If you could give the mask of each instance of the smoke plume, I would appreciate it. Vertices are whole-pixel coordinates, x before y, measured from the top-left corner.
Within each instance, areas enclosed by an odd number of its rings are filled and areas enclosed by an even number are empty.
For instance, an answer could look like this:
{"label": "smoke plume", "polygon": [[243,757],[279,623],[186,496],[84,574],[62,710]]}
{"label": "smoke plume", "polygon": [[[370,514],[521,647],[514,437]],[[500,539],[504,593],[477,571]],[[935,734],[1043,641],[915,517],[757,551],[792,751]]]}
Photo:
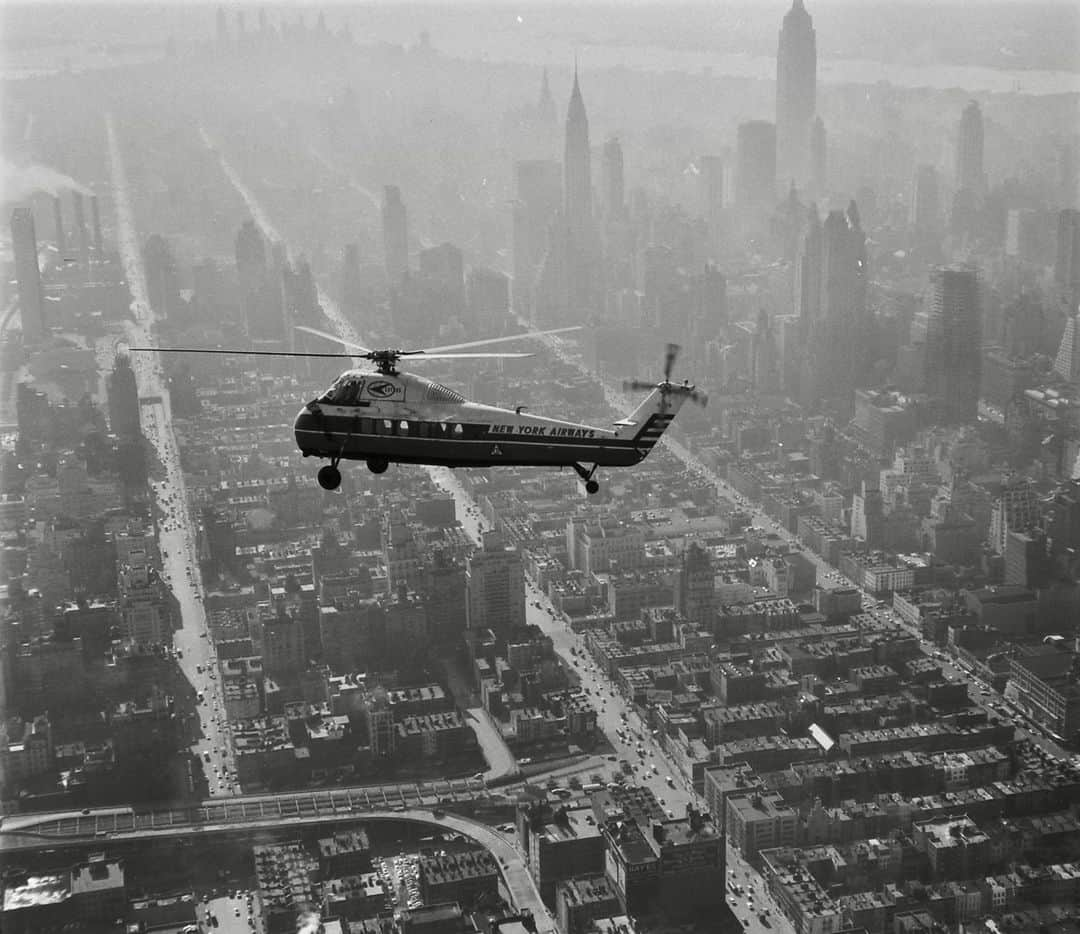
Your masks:
{"label": "smoke plume", "polygon": [[2,186],[0,193],[5,200],[14,201],[21,201],[38,192],[56,195],[63,191],[74,191],[87,196],[94,194],[90,189],[69,176],[43,165],[31,164],[19,166],[5,160],[3,164]]}

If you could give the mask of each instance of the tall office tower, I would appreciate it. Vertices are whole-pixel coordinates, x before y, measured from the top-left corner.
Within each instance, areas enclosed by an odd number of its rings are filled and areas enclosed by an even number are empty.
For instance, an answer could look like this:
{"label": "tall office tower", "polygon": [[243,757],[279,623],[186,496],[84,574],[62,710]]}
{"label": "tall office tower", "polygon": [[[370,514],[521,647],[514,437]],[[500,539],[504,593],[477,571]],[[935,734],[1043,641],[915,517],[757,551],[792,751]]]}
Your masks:
{"label": "tall office tower", "polygon": [[941,207],[936,169],[930,164],[921,164],[917,168],[913,182],[909,214],[909,222],[918,236],[933,236],[941,233]]}
{"label": "tall office tower", "polygon": [[96,259],[100,264],[103,256],[103,243],[98,196],[93,194],[90,198],[91,217],[94,251]]}
{"label": "tall office tower", "polygon": [[795,310],[800,318],[800,329],[805,339],[811,328],[821,319],[822,231],[822,227],[816,204],[811,204],[808,209],[804,230],[797,255],[794,273],[794,298]]}
{"label": "tall office tower", "polygon": [[53,200],[54,228],[55,232],[55,243],[61,262],[63,261],[66,248],[66,240],[63,223],[62,204],[60,197],[54,195]]}
{"label": "tall office tower", "polygon": [[714,580],[715,574],[709,552],[697,542],[693,542],[684,550],[674,597],[674,607],[676,612],[694,624],[711,628],[712,623],[710,617],[714,604]]}
{"label": "tall office tower", "polygon": [[472,631],[490,629],[498,636],[525,625],[525,593],[523,565],[520,553],[516,548],[508,547],[499,533],[485,532],[483,536],[483,548],[468,557],[466,571],[466,627]]}
{"label": "tall office tower", "polygon": [[543,71],[541,88],[537,106],[537,121],[543,125],[554,125],[556,121],[556,105],[550,89],[547,67]]}
{"label": "tall office tower", "polygon": [[989,538],[989,543],[996,554],[1004,554],[1008,535],[1010,531],[1024,532],[1036,526],[1041,518],[1041,498],[1029,478],[1011,478],[1003,486],[999,497],[995,499],[992,505]]}
{"label": "tall office tower", "polygon": [[261,286],[267,270],[266,246],[262,234],[254,222],[250,219],[244,222],[236,237],[235,246],[236,269],[242,298],[256,292]]}
{"label": "tall office tower", "polygon": [[1057,251],[1054,271],[1055,281],[1061,290],[1069,308],[1070,314],[1080,306],[1080,210],[1069,208],[1058,212]]}
{"label": "tall office tower", "polygon": [[466,302],[470,318],[483,333],[500,334],[505,326],[510,306],[510,279],[503,273],[493,269],[472,266],[466,276]]}
{"label": "tall office tower", "polygon": [[761,393],[770,393],[779,390],[781,373],[777,350],[776,334],[767,310],[763,308],[759,310],[756,327],[751,340],[751,366],[750,379],[755,389]]}
{"label": "tall office tower", "polygon": [[777,143],[775,125],[766,121],[749,121],[738,126],[736,162],[736,186],[735,201],[740,207],[772,207],[775,203]]}
{"label": "tall office tower", "polygon": [[821,116],[816,116],[813,122],[810,135],[810,174],[809,181],[814,194],[820,197],[827,193],[828,183],[827,132]]}
{"label": "tall office tower", "polygon": [[1067,319],[1066,326],[1055,359],[1053,370],[1069,383],[1075,385],[1080,384],[1080,310]]}
{"label": "tall office tower", "polygon": [[800,303],[801,329],[806,336],[806,360],[801,381],[801,397],[806,404],[829,402],[847,408],[854,402],[854,389],[866,376],[870,352],[871,328],[866,309],[867,267],[865,241],[856,204],[852,201],[846,212],[831,211],[818,232],[815,209],[811,212],[796,267],[797,299]]}
{"label": "tall office tower", "polygon": [[85,216],[83,196],[78,192],[73,192],[74,217],[79,254],[80,267],[84,274],[88,271],[89,257],[89,242]]}
{"label": "tall office tower", "polygon": [[602,208],[606,218],[622,217],[625,211],[625,188],[623,151],[618,138],[611,138],[604,144],[602,159]]}
{"label": "tall office tower", "polygon": [[398,186],[385,186],[382,210],[382,229],[386,272],[390,287],[397,288],[408,271],[407,213]]}
{"label": "tall office tower", "polygon": [[803,187],[810,177],[810,139],[812,123],[816,110],[816,37],[811,18],[801,0],[794,0],[792,7],[784,17],[779,36],[777,57],[776,110],[776,158],[779,177],[786,187],[792,182]]}
{"label": "tall office tower", "polygon": [[562,200],[561,167],[555,160],[526,160],[515,163],[516,194],[513,209],[513,305],[515,312],[532,320],[533,294],[538,272],[543,262],[548,243],[550,226],[559,209]]}
{"label": "tall office tower", "polygon": [[13,247],[20,314],[24,341],[34,343],[42,339],[45,333],[44,308],[34,220],[32,209],[19,207],[13,210],[10,223]]}
{"label": "tall office tower", "polygon": [[174,259],[168,244],[159,234],[153,234],[147,240],[142,250],[150,305],[158,315],[167,316],[174,312],[179,306],[179,288]]}
{"label": "tall office tower", "polygon": [[956,167],[956,186],[958,190],[968,190],[978,195],[982,194],[985,185],[984,166],[984,133],[983,118],[978,103],[972,101],[964,108],[957,130]]}
{"label": "tall office tower", "polygon": [[974,422],[978,412],[982,355],[979,289],[977,272],[973,266],[937,267],[931,274],[931,316],[937,340],[928,341],[927,367],[929,384],[935,387],[946,423]]}
{"label": "tall office tower", "polygon": [[459,248],[449,243],[444,243],[438,246],[422,250],[419,255],[418,260],[420,278],[433,287],[443,312],[448,317],[457,317],[460,321],[465,311],[464,266],[463,254]]}
{"label": "tall office tower", "polygon": [[136,378],[129,356],[125,354],[117,354],[114,361],[114,368],[107,379],[107,395],[110,429],[118,438],[130,440],[140,435],[140,405]]}
{"label": "tall office tower", "polygon": [[564,210],[565,220],[571,234],[579,243],[583,243],[591,234],[592,217],[591,164],[588,121],[575,67],[574,82],[566,119],[564,158]]}

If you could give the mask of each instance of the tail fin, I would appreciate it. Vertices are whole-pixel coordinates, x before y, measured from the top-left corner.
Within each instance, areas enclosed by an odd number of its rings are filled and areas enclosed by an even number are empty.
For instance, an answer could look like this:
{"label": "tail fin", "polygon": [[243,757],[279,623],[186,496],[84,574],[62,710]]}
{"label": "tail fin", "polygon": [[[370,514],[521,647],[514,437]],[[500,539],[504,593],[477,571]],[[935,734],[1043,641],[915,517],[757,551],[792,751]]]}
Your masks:
{"label": "tail fin", "polygon": [[631,415],[615,423],[617,438],[632,438],[640,450],[647,452],[651,450],[666,430],[687,398],[687,394],[680,392],[673,392],[671,386],[665,391],[657,386]]}

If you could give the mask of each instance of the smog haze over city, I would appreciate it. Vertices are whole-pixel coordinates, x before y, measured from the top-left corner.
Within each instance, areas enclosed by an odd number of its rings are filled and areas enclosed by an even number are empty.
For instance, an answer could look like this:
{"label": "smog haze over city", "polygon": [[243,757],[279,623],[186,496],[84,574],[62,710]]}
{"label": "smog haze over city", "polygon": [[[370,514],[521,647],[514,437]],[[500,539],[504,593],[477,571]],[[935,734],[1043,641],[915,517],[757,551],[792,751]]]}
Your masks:
{"label": "smog haze over city", "polygon": [[792,1],[311,3],[23,3],[0,9],[0,265],[0,929],[6,934],[989,934],[1080,931],[1080,8],[1073,2]]}

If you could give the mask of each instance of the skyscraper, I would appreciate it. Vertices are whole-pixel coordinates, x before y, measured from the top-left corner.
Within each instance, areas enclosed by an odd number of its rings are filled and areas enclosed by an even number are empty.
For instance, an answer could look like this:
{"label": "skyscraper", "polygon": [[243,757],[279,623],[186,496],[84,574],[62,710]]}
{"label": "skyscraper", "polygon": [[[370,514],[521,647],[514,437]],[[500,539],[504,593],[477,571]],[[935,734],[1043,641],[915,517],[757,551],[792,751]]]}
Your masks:
{"label": "skyscraper", "polygon": [[167,316],[173,313],[179,305],[179,288],[174,259],[168,243],[159,234],[152,234],[147,240],[142,250],[150,305],[158,315]]}
{"label": "skyscraper", "polygon": [[236,269],[241,291],[241,299],[245,298],[259,289],[266,273],[267,264],[265,243],[262,235],[254,221],[250,219],[244,222],[236,237],[235,246]]}
{"label": "skyscraper", "polygon": [[810,138],[812,122],[816,111],[816,36],[812,21],[801,0],[793,0],[793,5],[784,17],[778,40],[776,100],[776,160],[780,179],[786,185],[793,181],[798,185],[805,185],[810,175]]}
{"label": "skyscraper", "polygon": [[1059,212],[1058,219],[1056,260],[1054,269],[1055,280],[1062,292],[1071,313],[1075,312],[1080,304],[1080,210],[1068,208]]}
{"label": "skyscraper", "polygon": [[31,208],[19,208],[13,210],[10,223],[12,236],[19,305],[24,341],[36,342],[42,339],[45,331],[43,315],[44,311],[34,218]]}
{"label": "skyscraper", "polygon": [[981,325],[978,278],[974,266],[937,267],[931,274],[931,312],[936,340],[928,342],[928,375],[931,387],[935,385],[946,423],[972,422],[977,418],[982,362]]}
{"label": "skyscraper", "polygon": [[708,628],[713,624],[710,618],[714,605],[715,593],[714,577],[715,573],[709,553],[698,542],[692,542],[683,553],[676,586],[674,590],[674,609],[690,622]]}
{"label": "skyscraper", "polygon": [[543,70],[541,89],[537,106],[537,120],[543,125],[553,125],[556,120],[556,106],[550,88],[547,69],[546,66]]}
{"label": "skyscraper", "polygon": [[588,121],[575,67],[573,87],[567,113],[564,155],[564,212],[567,225],[572,235],[581,243],[590,236],[592,217],[591,162]]}
{"label": "skyscraper", "polygon": [[138,394],[136,377],[127,354],[116,354],[113,371],[109,374],[107,382],[107,395],[110,429],[119,438],[129,440],[137,437],[140,433],[140,404]]}
{"label": "skyscraper", "polygon": [[941,206],[938,188],[937,172],[933,165],[923,164],[918,166],[913,182],[909,216],[909,221],[917,235],[926,236],[940,233],[941,217]]}
{"label": "skyscraper", "polygon": [[525,594],[523,565],[520,553],[516,548],[507,547],[499,533],[487,532],[483,534],[483,547],[468,558],[466,573],[466,625],[469,630],[492,629],[498,636],[525,625]]}
{"label": "skyscraper", "polygon": [[775,201],[777,154],[776,126],[766,121],[749,121],[738,126],[736,162],[736,204],[746,207],[771,207]]}
{"label": "skyscraper", "polygon": [[810,134],[810,172],[809,183],[815,194],[819,197],[827,192],[828,182],[827,132],[822,117],[816,116],[813,122]]}
{"label": "skyscraper", "polygon": [[606,218],[620,217],[625,211],[625,195],[624,164],[622,148],[618,138],[611,138],[604,144],[602,163],[602,208]]}
{"label": "skyscraper", "polygon": [[867,264],[865,241],[857,207],[853,200],[846,211],[831,210],[823,225],[818,225],[816,208],[811,208],[796,265],[796,299],[800,315],[800,332],[805,335],[805,363],[800,381],[803,401],[809,405],[827,401],[846,407],[853,403],[854,388],[866,377],[870,348],[870,320],[866,311]]}
{"label": "skyscraper", "polygon": [[958,125],[957,136],[956,163],[956,185],[959,190],[967,190],[981,195],[985,184],[984,167],[984,132],[983,119],[978,102],[970,101],[963,111]]}
{"label": "skyscraper", "polygon": [[548,243],[549,231],[553,218],[558,214],[562,196],[561,168],[555,160],[526,160],[515,163],[516,196],[513,208],[513,306],[517,313],[532,319],[533,293],[539,268],[543,262]]}
{"label": "skyscraper", "polygon": [[408,269],[407,213],[401,197],[400,189],[396,186],[385,186],[382,210],[382,227],[386,272],[391,289],[399,286]]}
{"label": "skyscraper", "polygon": [[800,318],[801,330],[804,340],[811,327],[821,318],[822,228],[816,204],[812,204],[808,207],[806,224],[795,263],[794,294],[795,309]]}

